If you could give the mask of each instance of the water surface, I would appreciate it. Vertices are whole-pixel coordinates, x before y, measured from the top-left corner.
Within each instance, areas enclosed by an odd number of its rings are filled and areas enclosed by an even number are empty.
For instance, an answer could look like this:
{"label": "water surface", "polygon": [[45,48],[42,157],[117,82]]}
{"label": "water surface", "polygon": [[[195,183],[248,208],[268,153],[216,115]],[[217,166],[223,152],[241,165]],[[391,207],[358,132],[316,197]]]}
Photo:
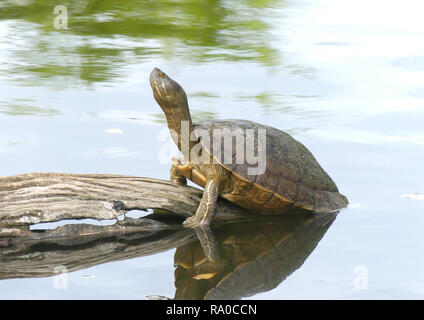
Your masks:
{"label": "water surface", "polygon": [[[422,19],[423,4],[418,1],[357,1],[353,3],[331,0],[307,1],[253,0],[236,3],[231,1],[167,1],[159,3],[147,1],[64,1],[69,16],[67,29],[54,29],[56,0],[10,0],[0,3],[0,176],[32,172],[106,173],[144,176],[167,179],[170,163],[163,160],[164,135],[167,131],[164,118],[151,93],[148,76],[153,67],[159,67],[180,83],[186,90],[194,119],[249,119],[287,131],[307,146],[350,201],[350,206],[341,212],[303,264],[275,288],[252,296],[256,299],[394,299],[415,299],[424,297],[424,242],[421,233],[424,220],[424,201],[405,198],[405,194],[424,193],[423,155],[424,139],[424,23]],[[141,299],[153,294],[173,297],[177,291],[174,285],[174,247],[161,253],[100,264],[69,273],[67,290],[56,289],[53,277],[0,280],[0,298]],[[368,279],[365,286],[357,286],[360,274]]]}

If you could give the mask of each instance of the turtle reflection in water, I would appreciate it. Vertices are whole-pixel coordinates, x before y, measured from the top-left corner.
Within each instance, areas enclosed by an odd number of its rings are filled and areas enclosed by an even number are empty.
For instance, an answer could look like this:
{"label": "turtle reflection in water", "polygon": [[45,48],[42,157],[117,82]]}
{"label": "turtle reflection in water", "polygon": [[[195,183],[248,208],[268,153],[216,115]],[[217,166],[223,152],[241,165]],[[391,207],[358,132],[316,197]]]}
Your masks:
{"label": "turtle reflection in water", "polygon": [[234,225],[229,224],[214,230],[220,257],[213,263],[208,260],[198,242],[194,242],[178,247],[174,255],[176,292],[175,299],[237,299],[268,291],[274,288],[293,272],[300,267],[319,242],[336,217],[336,213],[315,215],[306,213],[300,213],[296,215],[285,215],[275,216],[247,223]]}
{"label": "turtle reflection in water", "polygon": [[[195,215],[185,220],[184,225],[195,227],[209,224],[214,215],[218,195],[248,210],[263,213],[280,213],[294,208],[317,212],[333,212],[347,206],[348,202],[345,196],[339,193],[336,185],[326,172],[320,166],[312,154],[299,142],[283,131],[251,121],[241,120],[225,120],[192,122],[186,95],[182,87],[156,67],[150,74],[150,82],[155,99],[165,114],[172,138],[184,156],[183,163],[173,158],[173,166],[171,170],[171,180],[179,184],[186,184],[188,179],[205,188],[203,196]],[[212,140],[213,132],[220,131],[224,141],[236,135],[236,141],[241,138],[252,149],[258,149],[260,143],[257,133],[249,138],[247,132],[252,129],[257,132],[262,129],[266,131],[265,152],[265,160],[266,166],[262,174],[251,174],[253,169],[258,167],[260,163],[250,164],[245,155],[241,164],[236,152],[225,150],[225,142]],[[192,157],[192,150],[198,151],[196,162]],[[221,155],[228,155],[231,161],[222,161]],[[208,133],[208,139],[198,133],[201,131]],[[216,153],[213,144],[217,144],[221,152]]]}

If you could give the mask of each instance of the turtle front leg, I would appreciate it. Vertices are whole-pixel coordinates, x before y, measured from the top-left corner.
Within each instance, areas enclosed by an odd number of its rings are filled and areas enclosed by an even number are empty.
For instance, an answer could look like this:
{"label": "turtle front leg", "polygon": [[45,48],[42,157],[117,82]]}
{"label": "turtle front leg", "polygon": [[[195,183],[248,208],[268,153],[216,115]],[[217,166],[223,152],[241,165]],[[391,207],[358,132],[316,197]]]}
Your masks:
{"label": "turtle front leg", "polygon": [[187,185],[187,180],[183,174],[181,169],[182,165],[180,161],[178,159],[174,158],[172,158],[172,166],[170,170],[170,181],[175,183],[178,185]]}
{"label": "turtle front leg", "polygon": [[201,201],[197,210],[195,216],[187,218],[184,222],[184,226],[191,227],[196,227],[204,225],[208,225],[214,216],[217,204],[218,192],[219,187],[219,183],[217,178],[213,178],[208,180],[207,178],[204,191]]}

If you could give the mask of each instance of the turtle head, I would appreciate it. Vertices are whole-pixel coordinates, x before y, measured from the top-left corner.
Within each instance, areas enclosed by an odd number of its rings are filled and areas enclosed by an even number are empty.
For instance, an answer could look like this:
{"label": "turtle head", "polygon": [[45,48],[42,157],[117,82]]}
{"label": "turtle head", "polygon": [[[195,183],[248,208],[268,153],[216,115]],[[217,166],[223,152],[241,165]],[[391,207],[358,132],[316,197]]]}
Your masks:
{"label": "turtle head", "polygon": [[[190,133],[192,129],[192,123],[186,94],[182,87],[176,82],[159,69],[155,68],[150,75],[150,82],[153,92],[153,96],[164,112],[167,120],[168,126],[171,131],[171,137],[174,130],[179,138],[181,136],[181,129],[184,121],[188,123],[189,131]],[[176,141],[177,137],[173,138],[174,140],[180,148],[180,144]]]}
{"label": "turtle head", "polygon": [[184,107],[188,108],[187,98],[185,92],[181,86],[162,71],[158,68],[154,68],[150,75],[150,84],[152,88],[154,97],[157,102],[166,114],[168,112],[173,108],[180,108]]}

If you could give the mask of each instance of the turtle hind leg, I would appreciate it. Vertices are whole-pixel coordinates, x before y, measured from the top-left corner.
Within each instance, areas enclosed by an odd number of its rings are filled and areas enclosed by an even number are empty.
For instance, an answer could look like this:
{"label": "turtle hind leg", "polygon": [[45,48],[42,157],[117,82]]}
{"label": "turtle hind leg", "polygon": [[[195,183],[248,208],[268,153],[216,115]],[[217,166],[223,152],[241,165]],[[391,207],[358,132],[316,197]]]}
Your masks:
{"label": "turtle hind leg", "polygon": [[203,225],[209,225],[210,221],[211,221],[215,214],[217,203],[219,184],[218,179],[213,178],[211,179],[207,179],[203,195],[201,201],[197,210],[195,216],[187,218],[184,222],[184,226],[191,227],[195,227]]}
{"label": "turtle hind leg", "polygon": [[187,181],[186,177],[182,174],[181,169],[182,166],[179,160],[175,158],[172,158],[172,166],[170,170],[170,181],[175,183],[178,185],[187,185]]}

